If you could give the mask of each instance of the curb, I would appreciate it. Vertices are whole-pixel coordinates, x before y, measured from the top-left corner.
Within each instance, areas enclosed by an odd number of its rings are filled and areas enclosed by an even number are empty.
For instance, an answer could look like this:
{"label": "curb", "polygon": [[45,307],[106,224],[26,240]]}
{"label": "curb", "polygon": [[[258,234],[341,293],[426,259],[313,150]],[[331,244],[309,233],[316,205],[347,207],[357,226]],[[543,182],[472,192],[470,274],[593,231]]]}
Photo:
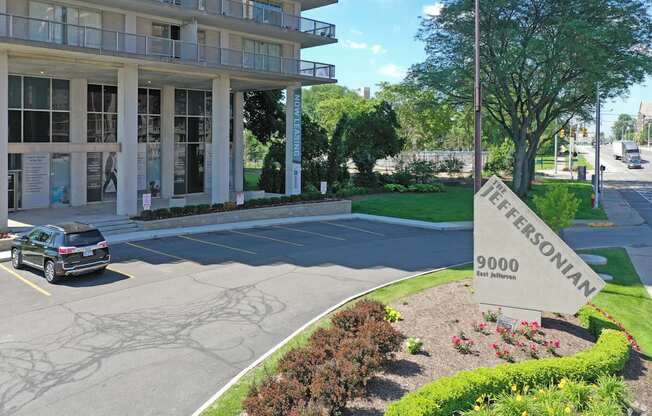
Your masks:
{"label": "curb", "polygon": [[206,410],[228,390],[253,369],[258,366],[266,359],[284,346],[302,332],[329,314],[350,302],[380,289],[408,280],[454,267],[458,267],[470,264],[470,261],[432,270],[401,278],[375,287],[361,292],[346,299],[329,308],[305,324],[260,357],[234,377],[216,393],[212,396],[194,412],[191,416],[199,416]]}

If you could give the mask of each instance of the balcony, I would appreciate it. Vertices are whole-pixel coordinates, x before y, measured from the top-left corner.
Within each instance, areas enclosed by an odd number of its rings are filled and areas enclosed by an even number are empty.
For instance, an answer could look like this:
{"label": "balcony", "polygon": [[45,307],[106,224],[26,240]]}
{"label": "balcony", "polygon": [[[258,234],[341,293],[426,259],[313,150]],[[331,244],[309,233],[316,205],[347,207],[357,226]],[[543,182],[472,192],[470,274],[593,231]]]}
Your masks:
{"label": "balcony", "polygon": [[139,0],[142,2],[146,2],[150,3],[154,2],[202,12],[208,14],[225,16],[233,18],[249,20],[262,24],[270,25],[303,33],[326,38],[334,39],[336,35],[336,29],[335,25],[291,14],[259,4],[255,4],[240,0]]}
{"label": "balcony", "polygon": [[112,31],[45,20],[5,14],[0,14],[0,39],[32,42],[100,55],[119,56],[152,60],[211,68],[275,74],[282,76],[307,78],[319,81],[329,81],[335,79],[335,69],[333,65],[295,59],[250,53],[239,50],[224,49],[205,45],[148,36]]}

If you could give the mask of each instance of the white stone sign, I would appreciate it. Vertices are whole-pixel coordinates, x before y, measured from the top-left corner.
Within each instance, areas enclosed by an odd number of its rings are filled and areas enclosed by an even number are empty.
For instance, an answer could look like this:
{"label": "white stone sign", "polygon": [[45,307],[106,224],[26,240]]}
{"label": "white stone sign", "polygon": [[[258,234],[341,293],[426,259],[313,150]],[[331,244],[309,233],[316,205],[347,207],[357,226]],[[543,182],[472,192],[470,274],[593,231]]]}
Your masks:
{"label": "white stone sign", "polygon": [[142,198],[143,208],[145,210],[151,210],[152,202],[152,194],[148,193],[147,194],[143,194]]}
{"label": "white stone sign", "polygon": [[474,198],[475,209],[474,245],[475,299],[483,310],[501,308],[504,314],[513,318],[532,320],[540,320],[540,312],[544,311],[573,314],[598,294],[606,284],[593,270],[515,194],[499,178],[493,176]]}
{"label": "white stone sign", "polygon": [[22,161],[23,167],[22,202],[22,207],[26,209],[41,208],[48,207],[50,202],[50,155],[47,153],[33,153],[23,155]]}

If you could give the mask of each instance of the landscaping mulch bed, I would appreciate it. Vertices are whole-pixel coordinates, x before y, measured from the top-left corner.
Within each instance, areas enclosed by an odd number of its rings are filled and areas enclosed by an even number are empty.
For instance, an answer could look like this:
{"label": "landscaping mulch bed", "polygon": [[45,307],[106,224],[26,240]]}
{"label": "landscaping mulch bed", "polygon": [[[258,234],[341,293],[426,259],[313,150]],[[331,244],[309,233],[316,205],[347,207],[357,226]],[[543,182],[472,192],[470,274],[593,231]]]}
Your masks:
{"label": "landscaping mulch bed", "polygon": [[[404,319],[394,325],[408,337],[419,338],[423,343],[423,352],[414,356],[402,351],[396,355],[396,360],[368,383],[368,393],[365,398],[352,401],[347,407],[346,416],[380,416],[390,403],[436,379],[455,374],[460,371],[484,367],[491,367],[505,362],[497,357],[491,345],[495,343],[502,347],[506,346],[495,330],[496,324],[488,324],[489,336],[474,331],[474,324],[484,320],[472,298],[471,280],[439,286],[406,298],[392,306],[401,312]],[[559,340],[560,346],[556,353],[561,356],[571,355],[593,346],[594,337],[580,326],[577,317],[546,314],[542,321],[545,340]],[[652,409],[652,363],[635,353],[626,370],[625,376],[632,391],[642,406]],[[475,343],[473,354],[464,355],[453,349],[452,338],[460,335],[460,330]],[[532,359],[529,354],[513,346],[508,346],[516,362]],[[539,356],[543,358],[551,356],[542,346],[539,350]],[[530,344],[523,336],[518,338],[523,341]]]}

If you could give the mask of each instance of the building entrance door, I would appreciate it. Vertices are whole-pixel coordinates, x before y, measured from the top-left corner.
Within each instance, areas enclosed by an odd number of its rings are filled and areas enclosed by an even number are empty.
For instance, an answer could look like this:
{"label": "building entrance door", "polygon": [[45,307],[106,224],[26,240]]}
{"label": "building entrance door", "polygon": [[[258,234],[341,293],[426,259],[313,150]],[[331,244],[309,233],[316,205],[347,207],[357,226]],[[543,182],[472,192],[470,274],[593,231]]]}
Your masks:
{"label": "building entrance door", "polygon": [[8,208],[10,212],[17,210],[19,207],[20,185],[20,172],[8,172]]}

